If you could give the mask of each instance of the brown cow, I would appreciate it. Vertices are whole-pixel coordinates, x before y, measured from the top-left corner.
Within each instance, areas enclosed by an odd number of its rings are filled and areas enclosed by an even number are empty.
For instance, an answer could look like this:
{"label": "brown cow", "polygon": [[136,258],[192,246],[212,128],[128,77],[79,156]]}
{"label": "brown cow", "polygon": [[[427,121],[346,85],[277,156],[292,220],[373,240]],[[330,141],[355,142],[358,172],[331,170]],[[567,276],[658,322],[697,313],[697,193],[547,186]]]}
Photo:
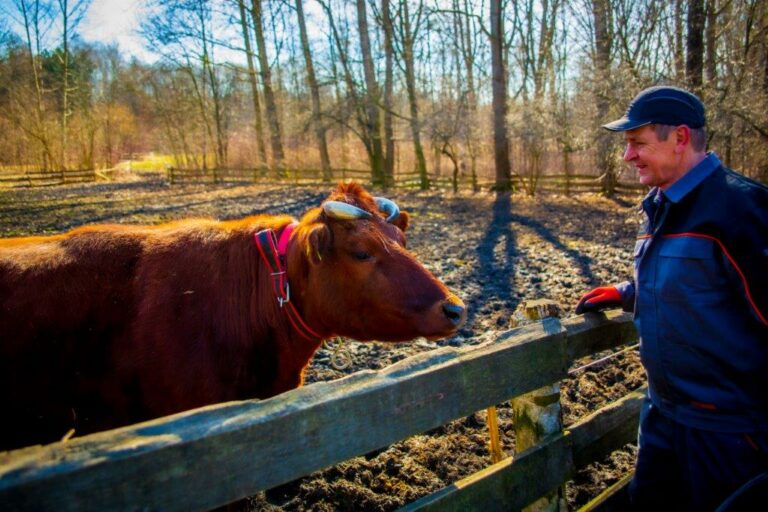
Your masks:
{"label": "brown cow", "polygon": [[[361,340],[405,341],[421,335],[433,339],[454,334],[465,318],[464,306],[406,250],[404,233],[410,217],[390,202],[373,197],[357,184],[340,185],[320,207],[309,210],[291,232],[289,216],[256,216],[234,221],[188,220],[155,226],[96,225],[80,228],[61,235],[0,240],[0,386],[4,419],[0,428],[0,449],[55,441],[73,427],[79,435],[223,401],[269,397],[301,385],[304,370],[323,339],[339,334]],[[254,233],[271,228],[285,246],[285,275],[267,265],[270,244],[256,247]]]}

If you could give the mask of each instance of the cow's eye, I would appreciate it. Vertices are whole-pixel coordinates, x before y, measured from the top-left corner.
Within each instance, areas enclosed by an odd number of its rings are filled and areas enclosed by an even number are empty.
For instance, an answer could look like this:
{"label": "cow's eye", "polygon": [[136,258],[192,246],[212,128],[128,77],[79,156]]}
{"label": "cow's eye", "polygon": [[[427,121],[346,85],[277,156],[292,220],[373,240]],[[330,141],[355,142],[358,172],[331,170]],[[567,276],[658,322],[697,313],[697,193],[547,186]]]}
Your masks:
{"label": "cow's eye", "polygon": [[363,251],[356,251],[352,253],[354,258],[360,261],[365,261],[371,259],[371,255],[367,252]]}

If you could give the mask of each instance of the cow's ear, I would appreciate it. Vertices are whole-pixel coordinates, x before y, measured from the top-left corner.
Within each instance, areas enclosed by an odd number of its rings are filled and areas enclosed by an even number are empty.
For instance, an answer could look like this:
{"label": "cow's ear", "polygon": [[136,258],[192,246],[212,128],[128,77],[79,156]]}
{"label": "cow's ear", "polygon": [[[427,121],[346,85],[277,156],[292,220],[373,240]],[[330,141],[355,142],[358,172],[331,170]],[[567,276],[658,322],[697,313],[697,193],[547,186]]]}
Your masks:
{"label": "cow's ear", "polygon": [[409,224],[409,220],[410,218],[409,214],[405,211],[400,211],[399,215],[391,222],[396,226],[403,232],[405,232]]}
{"label": "cow's ear", "polygon": [[316,222],[310,228],[307,237],[307,244],[306,248],[308,260],[315,264],[319,264],[330,249],[332,237],[330,229],[327,224],[320,222]]}

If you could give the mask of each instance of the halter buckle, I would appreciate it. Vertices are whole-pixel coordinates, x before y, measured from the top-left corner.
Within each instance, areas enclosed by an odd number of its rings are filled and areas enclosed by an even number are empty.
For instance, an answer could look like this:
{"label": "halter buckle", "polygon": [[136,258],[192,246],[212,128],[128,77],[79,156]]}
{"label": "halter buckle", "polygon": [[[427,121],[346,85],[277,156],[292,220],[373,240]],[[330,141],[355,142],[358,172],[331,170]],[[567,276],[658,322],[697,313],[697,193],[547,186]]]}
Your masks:
{"label": "halter buckle", "polygon": [[282,308],[284,304],[290,302],[290,288],[289,283],[286,283],[285,290],[285,298],[281,297],[278,296],[277,299],[280,306]]}

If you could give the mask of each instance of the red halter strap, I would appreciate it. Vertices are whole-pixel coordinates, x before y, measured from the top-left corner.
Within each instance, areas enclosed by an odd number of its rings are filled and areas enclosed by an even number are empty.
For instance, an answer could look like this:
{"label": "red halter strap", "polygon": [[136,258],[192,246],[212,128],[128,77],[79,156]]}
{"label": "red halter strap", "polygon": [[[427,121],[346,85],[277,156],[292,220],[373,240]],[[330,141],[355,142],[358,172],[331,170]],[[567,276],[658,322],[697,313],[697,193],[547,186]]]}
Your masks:
{"label": "red halter strap", "polygon": [[324,338],[309,327],[303,320],[291,301],[290,296],[290,289],[285,268],[285,258],[289,239],[297,223],[293,222],[284,227],[281,233],[279,242],[273,229],[266,229],[255,233],[254,237],[256,246],[263,260],[269,269],[272,279],[273,289],[280,307],[286,314],[293,327],[300,335],[309,340],[315,341]]}

